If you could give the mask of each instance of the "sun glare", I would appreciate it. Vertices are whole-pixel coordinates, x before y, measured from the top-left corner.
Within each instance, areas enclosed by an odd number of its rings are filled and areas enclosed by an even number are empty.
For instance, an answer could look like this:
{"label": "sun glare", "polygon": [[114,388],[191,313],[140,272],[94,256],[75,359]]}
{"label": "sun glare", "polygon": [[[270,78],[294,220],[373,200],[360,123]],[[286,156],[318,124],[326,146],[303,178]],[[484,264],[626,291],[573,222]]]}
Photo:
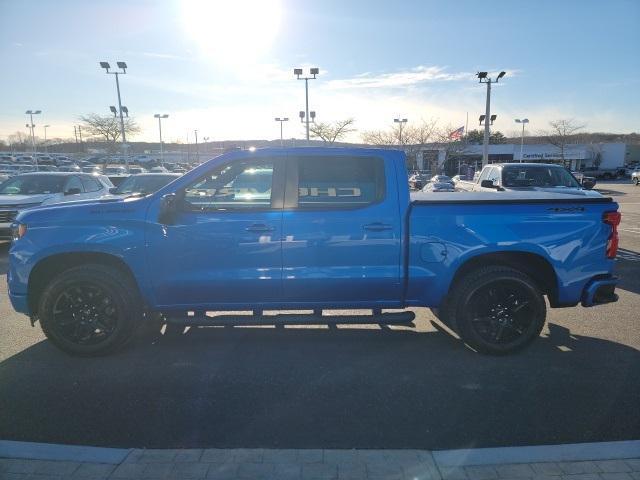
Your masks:
{"label": "sun glare", "polygon": [[281,0],[181,0],[183,27],[188,35],[192,38],[201,52],[215,60],[227,63],[241,63],[247,60],[255,58],[269,49],[273,43],[279,29],[282,12]]}

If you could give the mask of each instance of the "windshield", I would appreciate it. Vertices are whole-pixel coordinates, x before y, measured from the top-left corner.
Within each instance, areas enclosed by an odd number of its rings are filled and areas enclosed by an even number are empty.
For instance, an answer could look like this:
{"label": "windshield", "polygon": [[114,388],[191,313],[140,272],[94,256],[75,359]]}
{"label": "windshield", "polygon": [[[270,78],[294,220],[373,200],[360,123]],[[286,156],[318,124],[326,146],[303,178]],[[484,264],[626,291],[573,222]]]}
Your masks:
{"label": "windshield", "polygon": [[173,180],[178,177],[171,175],[156,175],[150,176],[134,175],[127,178],[123,183],[119,185],[114,194],[122,195],[120,194],[131,194],[135,193],[148,194],[152,193],[156,191]]}
{"label": "windshield", "polygon": [[58,193],[62,191],[66,178],[65,176],[51,175],[24,175],[10,178],[0,186],[0,195],[30,195]]}
{"label": "windshield", "polygon": [[535,166],[512,166],[511,165],[503,167],[503,186],[516,188],[519,187],[541,187],[545,188],[560,187],[580,188],[580,186],[573,176],[564,168],[557,166],[549,166],[545,165]]}

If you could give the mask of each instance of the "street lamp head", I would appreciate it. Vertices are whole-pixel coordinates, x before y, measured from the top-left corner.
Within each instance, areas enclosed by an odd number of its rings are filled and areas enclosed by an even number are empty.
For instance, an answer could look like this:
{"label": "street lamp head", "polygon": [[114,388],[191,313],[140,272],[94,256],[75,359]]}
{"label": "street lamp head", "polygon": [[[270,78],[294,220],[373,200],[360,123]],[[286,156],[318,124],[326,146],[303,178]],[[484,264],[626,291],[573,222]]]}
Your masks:
{"label": "street lamp head", "polygon": [[494,114],[490,116],[490,121],[493,123],[497,117],[497,116],[498,115]]}
{"label": "street lamp head", "polygon": [[485,120],[486,116],[487,115],[480,115],[479,118],[479,122],[481,125],[484,120]]}
{"label": "street lamp head", "polygon": [[126,106],[122,106],[121,109],[123,113],[124,113],[127,118],[128,118],[128,114],[129,112],[127,107]]}
{"label": "street lamp head", "polygon": [[154,118],[161,118],[161,115],[159,114],[154,114]]}
{"label": "street lamp head", "polygon": [[303,72],[301,68],[294,68],[294,75],[298,76],[299,78],[300,74],[301,76]]}
{"label": "street lamp head", "polygon": [[115,117],[117,113],[117,110],[115,106],[109,106],[110,110],[114,115]]}
{"label": "street lamp head", "polygon": [[314,75],[314,77],[319,74],[319,68],[315,67],[310,69],[310,74]]}
{"label": "street lamp head", "polygon": [[513,120],[517,123],[521,123],[523,122],[519,119],[518,119]]}
{"label": "street lamp head", "polygon": [[316,115],[316,112],[314,111],[310,111],[310,117],[312,120],[315,119]]}
{"label": "street lamp head", "polygon": [[497,79],[498,80],[502,78],[506,75],[506,72],[504,71],[502,71],[498,74]]}
{"label": "street lamp head", "polygon": [[287,121],[289,121],[289,118],[287,117],[283,118],[282,120],[286,122]]}
{"label": "street lamp head", "polygon": [[43,126],[45,128],[47,128],[51,126],[48,124]]}
{"label": "street lamp head", "polygon": [[42,113],[41,110],[37,110],[32,113],[34,114],[40,114]]}
{"label": "street lamp head", "polygon": [[101,67],[108,71],[110,68],[110,64],[107,62],[99,62]]}
{"label": "street lamp head", "polygon": [[24,113],[28,115],[33,113],[32,110],[28,110]]}
{"label": "street lamp head", "polygon": [[302,123],[303,120],[304,122],[305,115],[305,111],[299,111],[299,117]]}
{"label": "street lamp head", "polygon": [[484,71],[482,72],[477,72],[477,76],[480,80],[485,79],[487,78],[488,72]]}
{"label": "street lamp head", "polygon": [[522,120],[522,123],[527,124],[525,123],[529,123],[529,119],[526,118]]}
{"label": "street lamp head", "polygon": [[117,65],[119,69],[120,68],[124,70],[127,68],[127,64],[124,62],[119,61],[118,63],[117,61]]}

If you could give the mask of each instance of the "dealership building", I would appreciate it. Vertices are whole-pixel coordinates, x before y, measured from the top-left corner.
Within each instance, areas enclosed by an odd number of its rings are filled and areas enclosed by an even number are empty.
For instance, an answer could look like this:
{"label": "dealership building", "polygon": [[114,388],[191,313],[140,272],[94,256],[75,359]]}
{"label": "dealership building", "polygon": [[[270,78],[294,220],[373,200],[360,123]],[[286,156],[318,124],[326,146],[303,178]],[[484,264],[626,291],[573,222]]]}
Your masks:
{"label": "dealership building", "polygon": [[[560,148],[551,144],[535,144],[529,145],[511,144],[495,144],[489,145],[488,163],[515,162],[554,163],[563,163],[563,158],[568,167],[576,171],[587,167],[598,166],[603,169],[612,169],[621,168],[632,161],[631,152],[625,143],[595,143],[593,144],[577,144],[565,145],[563,154]],[[453,149],[447,146],[435,145],[426,145],[418,150],[415,160],[417,169],[435,172],[445,171],[451,174],[457,173],[462,165],[470,166],[478,170],[484,166],[482,161],[483,145],[468,145]]]}

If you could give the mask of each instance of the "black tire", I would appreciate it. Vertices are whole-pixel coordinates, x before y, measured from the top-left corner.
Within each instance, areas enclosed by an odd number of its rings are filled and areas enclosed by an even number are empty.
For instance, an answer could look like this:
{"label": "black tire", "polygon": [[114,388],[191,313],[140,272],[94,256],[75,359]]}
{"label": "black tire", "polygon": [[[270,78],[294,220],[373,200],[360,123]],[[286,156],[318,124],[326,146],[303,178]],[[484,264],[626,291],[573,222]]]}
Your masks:
{"label": "black tire", "polygon": [[640,178],[635,178],[634,182],[636,186],[640,185]]}
{"label": "black tire", "polygon": [[47,286],[40,297],[38,315],[43,332],[52,343],[68,354],[82,356],[99,356],[108,354],[123,346],[133,335],[142,318],[143,312],[136,285],[130,278],[115,268],[97,264],[88,264],[69,269],[57,275]]}
{"label": "black tire", "polygon": [[538,337],[546,321],[546,306],[543,295],[534,281],[527,275],[513,268],[501,266],[490,266],[471,271],[453,285],[440,315],[452,323],[452,329],[458,333],[466,345],[479,352],[494,355],[503,355],[518,351],[525,347]]}

